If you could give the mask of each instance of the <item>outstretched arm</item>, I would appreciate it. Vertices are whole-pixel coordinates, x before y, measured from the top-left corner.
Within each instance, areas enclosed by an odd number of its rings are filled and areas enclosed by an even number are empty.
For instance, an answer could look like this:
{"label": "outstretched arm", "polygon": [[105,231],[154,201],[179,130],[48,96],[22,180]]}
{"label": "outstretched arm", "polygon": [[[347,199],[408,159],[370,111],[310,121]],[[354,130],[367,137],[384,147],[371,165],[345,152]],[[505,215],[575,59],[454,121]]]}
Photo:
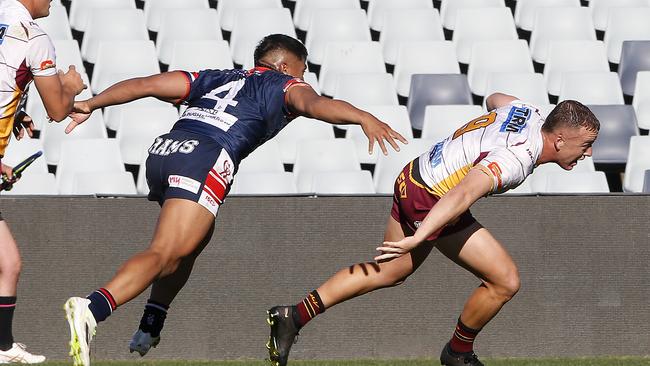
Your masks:
{"label": "outstretched arm", "polygon": [[341,100],[335,100],[320,96],[310,86],[294,86],[287,91],[287,104],[291,111],[299,115],[324,121],[333,124],[357,124],[361,126],[369,141],[369,153],[372,153],[375,141],[380,145],[382,151],[386,156],[387,152],[384,142],[385,139],[396,151],[400,150],[395,140],[399,140],[403,143],[407,143],[406,139],[385,123],[381,122],[371,114],[355,107],[349,103]]}
{"label": "outstretched arm", "polygon": [[408,252],[423,242],[434,233],[458,217],[480,198],[486,195],[491,191],[493,182],[492,178],[480,168],[473,168],[469,172],[458,185],[453,188],[438,201],[432,208],[416,231],[413,236],[409,236],[397,242],[384,242],[382,246],[376,249],[382,253],[374,259],[379,261],[398,257]]}
{"label": "outstretched arm", "polygon": [[159,74],[146,77],[135,78],[122,81],[113,85],[94,97],[84,101],[75,102],[73,112],[71,115],[73,121],[66,127],[66,133],[70,132],[78,125],[84,122],[94,110],[108,106],[121,104],[146,97],[154,97],[172,103],[178,102],[187,95],[189,88],[189,81],[187,77],[183,72],[177,71]]}
{"label": "outstretched arm", "polygon": [[519,98],[507,94],[501,93],[494,93],[487,97],[486,102],[486,106],[488,111],[502,107]]}

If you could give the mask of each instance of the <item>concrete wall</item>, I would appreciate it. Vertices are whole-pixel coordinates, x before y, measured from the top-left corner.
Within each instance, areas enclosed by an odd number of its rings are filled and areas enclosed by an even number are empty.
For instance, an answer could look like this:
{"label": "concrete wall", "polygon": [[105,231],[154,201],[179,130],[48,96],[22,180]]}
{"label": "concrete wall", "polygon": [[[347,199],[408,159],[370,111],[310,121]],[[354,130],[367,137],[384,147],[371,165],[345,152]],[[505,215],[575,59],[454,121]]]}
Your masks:
{"label": "concrete wall", "polygon": [[[523,289],[484,330],[477,342],[477,351],[483,356],[548,356],[629,355],[650,354],[647,329],[649,316],[650,196],[583,196],[513,197],[501,196],[481,200],[472,212],[506,246],[519,266]],[[268,329],[265,322],[265,309],[279,303],[295,303],[335,271],[356,262],[371,259],[381,238],[391,202],[389,197],[231,197],[221,211],[213,240],[198,261],[192,279],[172,306],[161,344],[147,358],[214,359],[265,358]],[[56,360],[67,358],[68,331],[61,306],[67,297],[85,295],[106,282],[123,261],[147,245],[156,221],[158,206],[141,198],[1,198],[0,210],[16,235],[24,260],[15,325],[16,339]],[[330,309],[302,331],[299,343],[294,346],[293,357],[304,359],[437,357],[443,344],[448,340],[467,295],[479,282],[434,250],[423,266],[402,286],[381,290]],[[130,359],[127,343],[137,327],[147,292],[100,324],[93,348],[96,359]]]}

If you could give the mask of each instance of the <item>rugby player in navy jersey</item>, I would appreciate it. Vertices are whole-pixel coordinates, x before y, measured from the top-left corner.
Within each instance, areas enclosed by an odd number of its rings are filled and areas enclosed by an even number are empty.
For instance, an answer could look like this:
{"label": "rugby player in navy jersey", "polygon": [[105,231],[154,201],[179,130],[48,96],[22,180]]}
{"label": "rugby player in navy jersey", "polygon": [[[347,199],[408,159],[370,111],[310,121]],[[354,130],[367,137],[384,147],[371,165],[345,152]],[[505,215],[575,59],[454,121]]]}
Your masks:
{"label": "rugby player in navy jersey", "polygon": [[85,298],[73,297],[66,301],[65,309],[71,332],[71,354],[75,365],[90,365],[89,345],[98,323],[105,320],[117,307],[128,302],[152,285],[151,294],[139,329],[129,347],[143,355],[159,342],[159,335],[169,305],[188,279],[195,259],[211,238],[217,213],[229,190],[239,163],[258,146],[274,136],[296,116],[304,116],[336,124],[359,124],[369,139],[369,152],[378,143],[384,155],[388,153],[386,142],[399,152],[397,141],[407,142],[402,136],[370,114],[354,107],[348,103],[319,96],[302,78],[305,71],[307,52],[303,44],[291,37],[276,34],[265,37],[256,48],[254,56],[256,68],[249,70],[206,70],[196,73],[177,71],[119,82],[89,100],[77,102],[67,133],[84,122],[94,110],[151,96],[176,104],[184,104],[188,107],[170,132],[154,139],[146,164],[147,180],[150,190],[148,199],[160,202],[161,212],[149,248],[126,261],[111,280]]}

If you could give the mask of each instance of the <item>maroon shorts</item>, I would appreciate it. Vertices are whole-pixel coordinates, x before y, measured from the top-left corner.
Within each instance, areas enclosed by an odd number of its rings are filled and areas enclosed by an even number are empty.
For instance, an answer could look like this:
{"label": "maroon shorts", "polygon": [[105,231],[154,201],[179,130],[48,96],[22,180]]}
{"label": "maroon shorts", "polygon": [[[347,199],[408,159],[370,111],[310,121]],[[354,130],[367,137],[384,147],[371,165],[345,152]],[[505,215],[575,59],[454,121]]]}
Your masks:
{"label": "maroon shorts", "polygon": [[[394,187],[393,204],[391,211],[391,216],[403,226],[406,235],[413,235],[408,231],[415,232],[431,209],[436,204],[440,198],[431,192],[423,182],[419,172],[419,158],[416,158],[404,167],[396,179]],[[432,234],[427,240],[431,241],[443,236],[451,234],[462,230],[470,226],[476,222],[469,210],[461,214],[458,219]]]}

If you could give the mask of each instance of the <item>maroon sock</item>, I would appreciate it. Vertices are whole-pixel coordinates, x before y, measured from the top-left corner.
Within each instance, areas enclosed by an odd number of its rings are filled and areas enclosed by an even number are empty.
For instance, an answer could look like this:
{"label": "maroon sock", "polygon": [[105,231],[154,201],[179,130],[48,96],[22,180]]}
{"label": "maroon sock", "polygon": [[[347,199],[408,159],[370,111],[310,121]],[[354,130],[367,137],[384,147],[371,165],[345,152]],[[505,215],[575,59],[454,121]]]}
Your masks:
{"label": "maroon sock", "polygon": [[459,318],[453,335],[450,342],[450,347],[453,352],[458,353],[468,353],[473,351],[473,344],[474,340],[480,331],[480,329],[476,330],[468,327],[461,322],[460,318]]}
{"label": "maroon sock", "polygon": [[325,311],[325,307],[322,302],[318,293],[315,289],[304,299],[296,305],[297,320],[295,319],[299,328],[303,327],[306,324],[312,319]]}

